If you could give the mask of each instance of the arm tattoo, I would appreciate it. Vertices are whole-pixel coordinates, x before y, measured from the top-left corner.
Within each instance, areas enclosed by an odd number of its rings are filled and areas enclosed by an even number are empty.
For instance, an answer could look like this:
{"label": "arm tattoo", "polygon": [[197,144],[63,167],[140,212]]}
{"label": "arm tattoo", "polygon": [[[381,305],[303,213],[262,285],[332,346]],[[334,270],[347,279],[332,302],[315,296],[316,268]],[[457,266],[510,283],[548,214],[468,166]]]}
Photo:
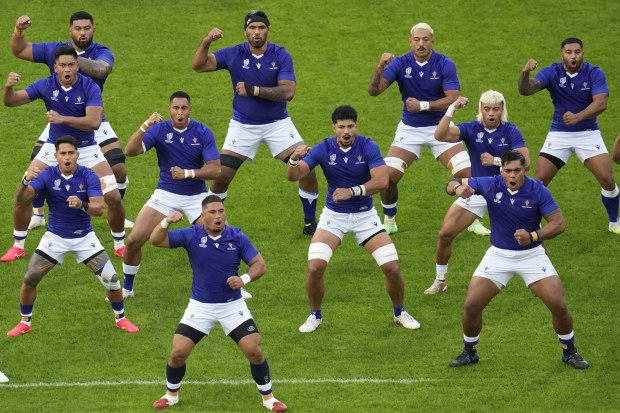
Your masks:
{"label": "arm tattoo", "polygon": [[373,74],[372,79],[371,77],[370,89],[371,89],[373,93],[379,93],[380,91],[380,86],[382,77],[383,69],[377,68]]}
{"label": "arm tattoo", "polygon": [[275,101],[286,101],[286,98],[284,88],[281,86],[276,86],[274,87],[260,87],[258,97],[268,100]]}

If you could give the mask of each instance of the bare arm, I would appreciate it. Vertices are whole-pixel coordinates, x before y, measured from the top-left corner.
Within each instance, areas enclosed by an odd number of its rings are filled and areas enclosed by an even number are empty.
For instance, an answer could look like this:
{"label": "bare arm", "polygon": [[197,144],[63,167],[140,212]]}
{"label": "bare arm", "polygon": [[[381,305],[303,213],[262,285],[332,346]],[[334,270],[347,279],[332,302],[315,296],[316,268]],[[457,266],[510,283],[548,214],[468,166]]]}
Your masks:
{"label": "bare arm", "polygon": [[467,198],[476,193],[468,184],[468,178],[455,178],[447,182],[445,189],[447,194],[451,196],[457,195],[462,198]]}
{"label": "bare arm", "polygon": [[3,101],[4,105],[10,107],[14,107],[22,105],[30,102],[30,98],[27,93],[26,90],[14,91],[13,87],[18,83],[21,77],[18,73],[11,72],[8,76],[7,81],[3,90]]}
{"label": "bare arm", "polygon": [[112,70],[112,66],[107,62],[103,60],[92,60],[88,59],[78,56],[78,61],[81,71],[92,78],[104,78],[110,74]]}
{"label": "bare arm", "polygon": [[215,71],[217,67],[217,58],[211,53],[209,53],[209,49],[212,42],[217,40],[223,37],[223,34],[221,30],[217,28],[213,28],[208,35],[204,37],[202,41],[198,47],[192,60],[192,69],[197,72],[206,72]]}
{"label": "bare arm", "polygon": [[162,121],[162,117],[159,113],[155,112],[131,135],[131,136],[124,150],[125,155],[131,157],[137,156],[144,153],[142,142],[145,132],[148,128],[154,124]]}
{"label": "bare arm", "polygon": [[606,109],[608,98],[608,93],[601,93],[593,96],[593,102],[580,112],[575,114],[571,112],[566,112],[563,116],[564,122],[568,125],[573,125],[581,121],[586,119],[595,117],[601,113]]}
{"label": "bare arm", "polygon": [[295,92],[296,82],[291,80],[279,80],[277,86],[273,87],[261,87],[252,85],[247,82],[239,82],[236,84],[235,91],[241,96],[253,96],[272,101],[289,101],[293,99]]}
{"label": "bare arm", "polygon": [[[264,259],[259,252],[248,264],[248,268],[246,272],[250,277],[250,282],[258,279],[265,273],[266,269],[266,265]],[[228,278],[227,282],[231,288],[236,289],[242,288],[245,283],[240,277],[235,275]]]}
{"label": "bare arm", "polygon": [[521,147],[514,149],[519,152],[524,156],[525,160],[525,168],[526,172],[529,171],[530,167],[530,160],[529,149],[526,147]]}
{"label": "bare arm", "polygon": [[16,22],[13,34],[11,38],[11,50],[14,55],[18,58],[29,61],[33,61],[32,43],[27,42],[24,35],[24,31],[32,25],[30,18],[26,15],[19,17]]}
{"label": "bare arm", "polygon": [[521,95],[528,96],[536,93],[542,89],[542,84],[538,79],[534,78],[530,78],[530,72],[537,68],[538,64],[534,59],[530,59],[526,64],[520,75],[518,85],[518,90]]}
{"label": "bare arm", "polygon": [[547,222],[543,227],[536,231],[529,232],[523,229],[518,229],[514,235],[520,246],[521,245],[527,245],[532,242],[541,241],[547,239],[551,239],[564,232],[565,224],[561,211],[559,208],[544,216],[544,217]]}
{"label": "bare arm", "polygon": [[169,224],[178,222],[183,220],[183,216],[179,211],[175,211],[164,219],[160,224],[156,225],[152,232],[150,236],[150,240],[151,244],[157,247],[166,248],[170,248],[167,225],[164,227],[162,225],[164,221]]}
{"label": "bare arm", "polygon": [[440,141],[447,142],[458,142],[460,134],[460,129],[456,126],[449,126],[452,119],[454,110],[457,110],[462,108],[469,103],[468,98],[459,96],[452,105],[454,109],[450,109],[450,106],[440,121],[435,131],[434,135],[435,139]]}
{"label": "bare arm", "polygon": [[[429,106],[427,110],[434,111],[446,111],[451,104],[453,104],[460,95],[460,90],[445,90],[444,93],[445,97],[437,100],[428,102]],[[408,112],[418,112],[422,109],[420,101],[418,99],[413,97],[409,97],[405,102]]]}
{"label": "bare arm", "polygon": [[[385,165],[381,165],[370,169],[371,179],[363,184],[365,195],[371,195],[379,192],[382,190],[387,189],[389,182],[389,178],[388,167]],[[341,201],[349,199],[353,196],[353,192],[357,187],[352,188],[336,188],[332,194],[332,197],[335,202]]]}
{"label": "bare arm", "polygon": [[286,168],[286,176],[287,180],[292,181],[297,181],[305,177],[310,171],[310,169],[307,163],[301,160],[312,148],[305,145],[298,145],[295,149],[291,155],[287,164]]}
{"label": "bare arm", "polygon": [[177,166],[173,166],[170,170],[173,179],[186,179],[193,178],[203,180],[210,180],[215,179],[219,177],[221,172],[221,168],[220,159],[217,159],[206,162],[200,169],[184,169]]}
{"label": "bare arm", "polygon": [[392,53],[383,53],[380,59],[380,62],[373,74],[369,83],[368,92],[370,96],[378,96],[390,86],[390,83],[382,76],[384,71],[387,66],[395,57]]}
{"label": "bare arm", "polygon": [[[103,214],[105,207],[104,203],[103,196],[95,196],[93,197],[89,197],[87,210],[86,208],[85,212],[92,216],[100,216]],[[84,203],[76,196],[71,196],[67,198],[68,207],[76,209],[81,209],[85,207]]]}
{"label": "bare arm", "polygon": [[53,124],[63,124],[82,130],[97,130],[100,126],[102,120],[103,110],[103,106],[88,106],[85,110],[86,114],[82,117],[66,116],[60,114],[53,110],[48,111],[46,114],[48,121]]}

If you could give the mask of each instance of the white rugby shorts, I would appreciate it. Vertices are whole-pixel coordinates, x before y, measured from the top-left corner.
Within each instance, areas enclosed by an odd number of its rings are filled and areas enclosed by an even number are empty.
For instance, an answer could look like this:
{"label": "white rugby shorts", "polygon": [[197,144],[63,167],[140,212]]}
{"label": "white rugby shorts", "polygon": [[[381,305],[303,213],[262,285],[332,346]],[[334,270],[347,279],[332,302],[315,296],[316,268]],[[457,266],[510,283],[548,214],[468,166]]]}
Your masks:
{"label": "white rugby shorts", "polygon": [[465,199],[458,197],[453,204],[458,206],[466,210],[471,212],[480,218],[484,217],[487,211],[487,205],[486,201],[483,196],[479,195],[474,195],[470,197]]}
{"label": "white rugby shorts", "polygon": [[503,289],[511,278],[516,275],[520,276],[528,287],[533,283],[547,277],[557,275],[557,272],[546,254],[542,244],[534,248],[526,250],[512,250],[502,249],[492,246],[488,249],[473,275],[489,279],[499,286]]}
{"label": "white rugby shorts", "polygon": [[192,223],[201,216],[202,208],[202,201],[206,196],[208,192],[202,192],[196,195],[182,195],[176,194],[160,189],[156,189],[153,194],[144,206],[147,206],[159,212],[167,217],[174,211],[178,211],[184,214],[190,223]]}
{"label": "white rugby shorts", "polygon": [[[95,135],[94,137],[98,145],[105,141],[113,138],[117,138],[116,134],[110,125],[110,123],[106,121],[102,121],[99,129],[95,131]],[[49,138],[49,134],[50,124],[48,123],[38,139],[38,141],[42,142],[46,142]]]}
{"label": "white rugby shorts", "polygon": [[[442,142],[435,139],[434,134],[437,126],[417,127],[413,127],[406,125],[401,121],[399,121],[392,146],[398,147],[406,150],[416,155],[417,161],[420,157],[421,150],[424,146],[428,147],[431,151],[436,160],[442,153],[454,146],[462,144],[459,142]],[[455,126],[451,121],[450,126]]]}
{"label": "white rugby shorts", "polygon": [[230,121],[227,135],[222,150],[228,150],[248,158],[247,161],[251,161],[257,152],[261,143],[263,143],[268,147],[274,158],[279,158],[282,154],[299,145],[303,144],[303,140],[289,117],[272,123],[259,125],[244,124],[232,119]]}
{"label": "white rugby shorts", "polygon": [[[78,164],[92,169],[96,165],[103,162],[107,162],[99,146],[97,144],[84,147],[78,147],[79,157],[77,161]],[[35,159],[40,161],[49,166],[55,166],[58,164],[54,155],[56,150],[54,144],[45,142],[41,148]]]}
{"label": "white rugby shorts", "polygon": [[549,132],[542,148],[540,152],[548,154],[561,159],[565,164],[574,152],[582,163],[589,158],[602,154],[609,154],[604,143],[600,130],[589,130],[591,131],[571,132]]}
{"label": "white rugby shorts", "polygon": [[354,213],[342,213],[336,212],[324,207],[320,216],[317,228],[325,230],[339,237],[341,242],[345,234],[350,233],[354,236],[358,244],[360,244],[379,232],[384,229],[382,225],[379,217],[374,206],[371,210]]}
{"label": "white rugby shorts", "polygon": [[84,236],[80,238],[63,238],[53,233],[46,231],[41,239],[37,249],[41,251],[58,262],[58,266],[62,263],[67,253],[72,253],[78,263],[82,263],[86,259],[93,256],[104,249],[94,231],[89,232]]}
{"label": "white rugby shorts", "polygon": [[204,303],[191,299],[180,322],[193,328],[203,333],[208,336],[212,328],[219,323],[227,336],[240,325],[253,318],[244,300],[241,298],[231,302],[225,303]]}

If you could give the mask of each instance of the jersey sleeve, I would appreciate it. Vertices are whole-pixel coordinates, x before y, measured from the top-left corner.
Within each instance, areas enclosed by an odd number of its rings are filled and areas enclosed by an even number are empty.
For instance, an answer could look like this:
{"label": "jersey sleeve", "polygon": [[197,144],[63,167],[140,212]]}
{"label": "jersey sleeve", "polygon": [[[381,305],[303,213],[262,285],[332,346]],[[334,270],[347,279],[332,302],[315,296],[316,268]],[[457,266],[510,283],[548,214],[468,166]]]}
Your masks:
{"label": "jersey sleeve", "polygon": [[240,246],[240,256],[243,261],[247,264],[255,257],[257,256],[259,252],[253,245],[249,239],[244,233],[240,232],[239,235],[238,245]]}
{"label": "jersey sleeve", "polygon": [[310,170],[313,170],[320,162],[322,154],[324,150],[325,140],[312,148],[306,155],[302,160],[307,164]]}
{"label": "jersey sleeve", "polygon": [[41,79],[34,82],[25,89],[29,97],[31,102],[37,99],[39,99],[43,97],[42,93],[42,89],[43,89],[47,80],[48,79]]}
{"label": "jersey sleeve", "polygon": [[543,89],[547,89],[548,88],[550,79],[553,75],[553,69],[551,65],[540,70],[534,77],[534,78],[539,80]]}
{"label": "jersey sleeve", "polygon": [[540,199],[539,210],[542,216],[544,216],[556,210],[560,208],[559,207],[550,192],[545,186],[540,183],[540,192],[541,190]]}
{"label": "jersey sleeve", "polygon": [[221,49],[213,53],[216,58],[216,70],[227,69],[228,69],[228,59],[232,52],[233,54],[235,50],[235,49],[231,47]]}
{"label": "jersey sleeve", "polygon": [[31,180],[30,185],[31,186],[32,186],[36,193],[38,195],[44,192],[45,187],[45,183],[49,178],[49,173],[46,169],[39,173],[37,177]]}
{"label": "jersey sleeve", "polygon": [[279,52],[279,67],[277,80],[287,80],[296,81],[294,70],[293,61],[291,56],[289,52],[285,49],[281,48]]}
{"label": "jersey sleeve", "polygon": [[464,122],[456,125],[459,129],[459,135],[458,139],[459,141],[463,141],[469,146],[470,143],[469,140],[472,134],[472,126],[471,122]]}
{"label": "jersey sleeve", "polygon": [[142,146],[145,153],[156,145],[156,137],[161,128],[160,124],[155,124],[148,128],[146,132],[144,133],[142,141]]}
{"label": "jersey sleeve", "polygon": [[509,136],[511,145],[511,149],[521,148],[523,147],[527,147],[525,143],[524,138],[521,132],[515,125],[511,125]]}
{"label": "jersey sleeve", "polygon": [[54,64],[54,54],[57,48],[64,44],[60,42],[48,42],[46,43],[33,43],[32,45],[33,61],[37,63],[46,63],[50,68],[51,72]]}
{"label": "jersey sleeve", "polygon": [[365,144],[364,150],[366,157],[368,165],[369,170],[382,165],[385,165],[385,162],[381,154],[380,148],[375,142],[370,139],[369,138]]}
{"label": "jersey sleeve", "polygon": [[493,192],[492,190],[494,186],[494,182],[495,178],[493,177],[479,177],[477,178],[467,178],[467,184],[475,191],[477,195],[481,195],[487,199],[489,192]]}
{"label": "jersey sleeve", "polygon": [[593,82],[591,92],[592,90],[592,96],[603,93],[609,94],[609,89],[607,85],[606,78],[604,72],[599,68],[597,67],[592,70],[591,74],[592,82]]}
{"label": "jersey sleeve", "polygon": [[382,77],[387,80],[390,84],[396,80],[397,80],[398,76],[399,76],[400,64],[400,57],[396,57],[398,58],[393,59],[387,66],[383,72]]}
{"label": "jersey sleeve", "polygon": [[212,132],[209,128],[205,126],[201,138],[204,142],[202,150],[202,154],[204,162],[206,162],[220,158],[220,155],[218,151],[214,136]]}
{"label": "jersey sleeve", "polygon": [[112,67],[113,67],[114,61],[114,56],[113,54],[108,47],[101,45],[99,45],[99,47],[97,51],[97,55],[95,59],[104,61],[107,63]]}
{"label": "jersey sleeve", "polygon": [[88,198],[93,197],[99,196],[103,196],[103,194],[101,186],[101,182],[98,176],[94,172],[90,171],[86,173],[86,179],[88,187],[87,188],[87,194]]}
{"label": "jersey sleeve", "polygon": [[443,64],[442,71],[442,86],[444,91],[449,90],[460,90],[460,82],[459,82],[455,65],[449,58],[445,57]]}
{"label": "jersey sleeve", "polygon": [[177,230],[168,231],[169,244],[169,248],[175,248],[182,247],[187,249],[194,233],[193,229],[191,228],[185,228]]}
{"label": "jersey sleeve", "polygon": [[85,92],[86,92],[86,107],[94,106],[98,106],[103,107],[102,97],[101,90],[98,85],[91,81],[89,82]]}

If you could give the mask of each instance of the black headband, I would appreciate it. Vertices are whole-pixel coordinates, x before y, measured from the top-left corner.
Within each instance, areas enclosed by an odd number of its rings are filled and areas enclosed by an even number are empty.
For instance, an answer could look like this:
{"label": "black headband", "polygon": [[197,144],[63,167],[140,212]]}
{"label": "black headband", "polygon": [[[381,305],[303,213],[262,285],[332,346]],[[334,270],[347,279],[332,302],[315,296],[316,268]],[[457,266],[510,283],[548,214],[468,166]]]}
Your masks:
{"label": "black headband", "polygon": [[268,28],[270,25],[269,21],[265,13],[261,11],[260,11],[256,13],[249,12],[246,16],[244,24],[244,30],[252,23],[260,22],[265,24]]}

